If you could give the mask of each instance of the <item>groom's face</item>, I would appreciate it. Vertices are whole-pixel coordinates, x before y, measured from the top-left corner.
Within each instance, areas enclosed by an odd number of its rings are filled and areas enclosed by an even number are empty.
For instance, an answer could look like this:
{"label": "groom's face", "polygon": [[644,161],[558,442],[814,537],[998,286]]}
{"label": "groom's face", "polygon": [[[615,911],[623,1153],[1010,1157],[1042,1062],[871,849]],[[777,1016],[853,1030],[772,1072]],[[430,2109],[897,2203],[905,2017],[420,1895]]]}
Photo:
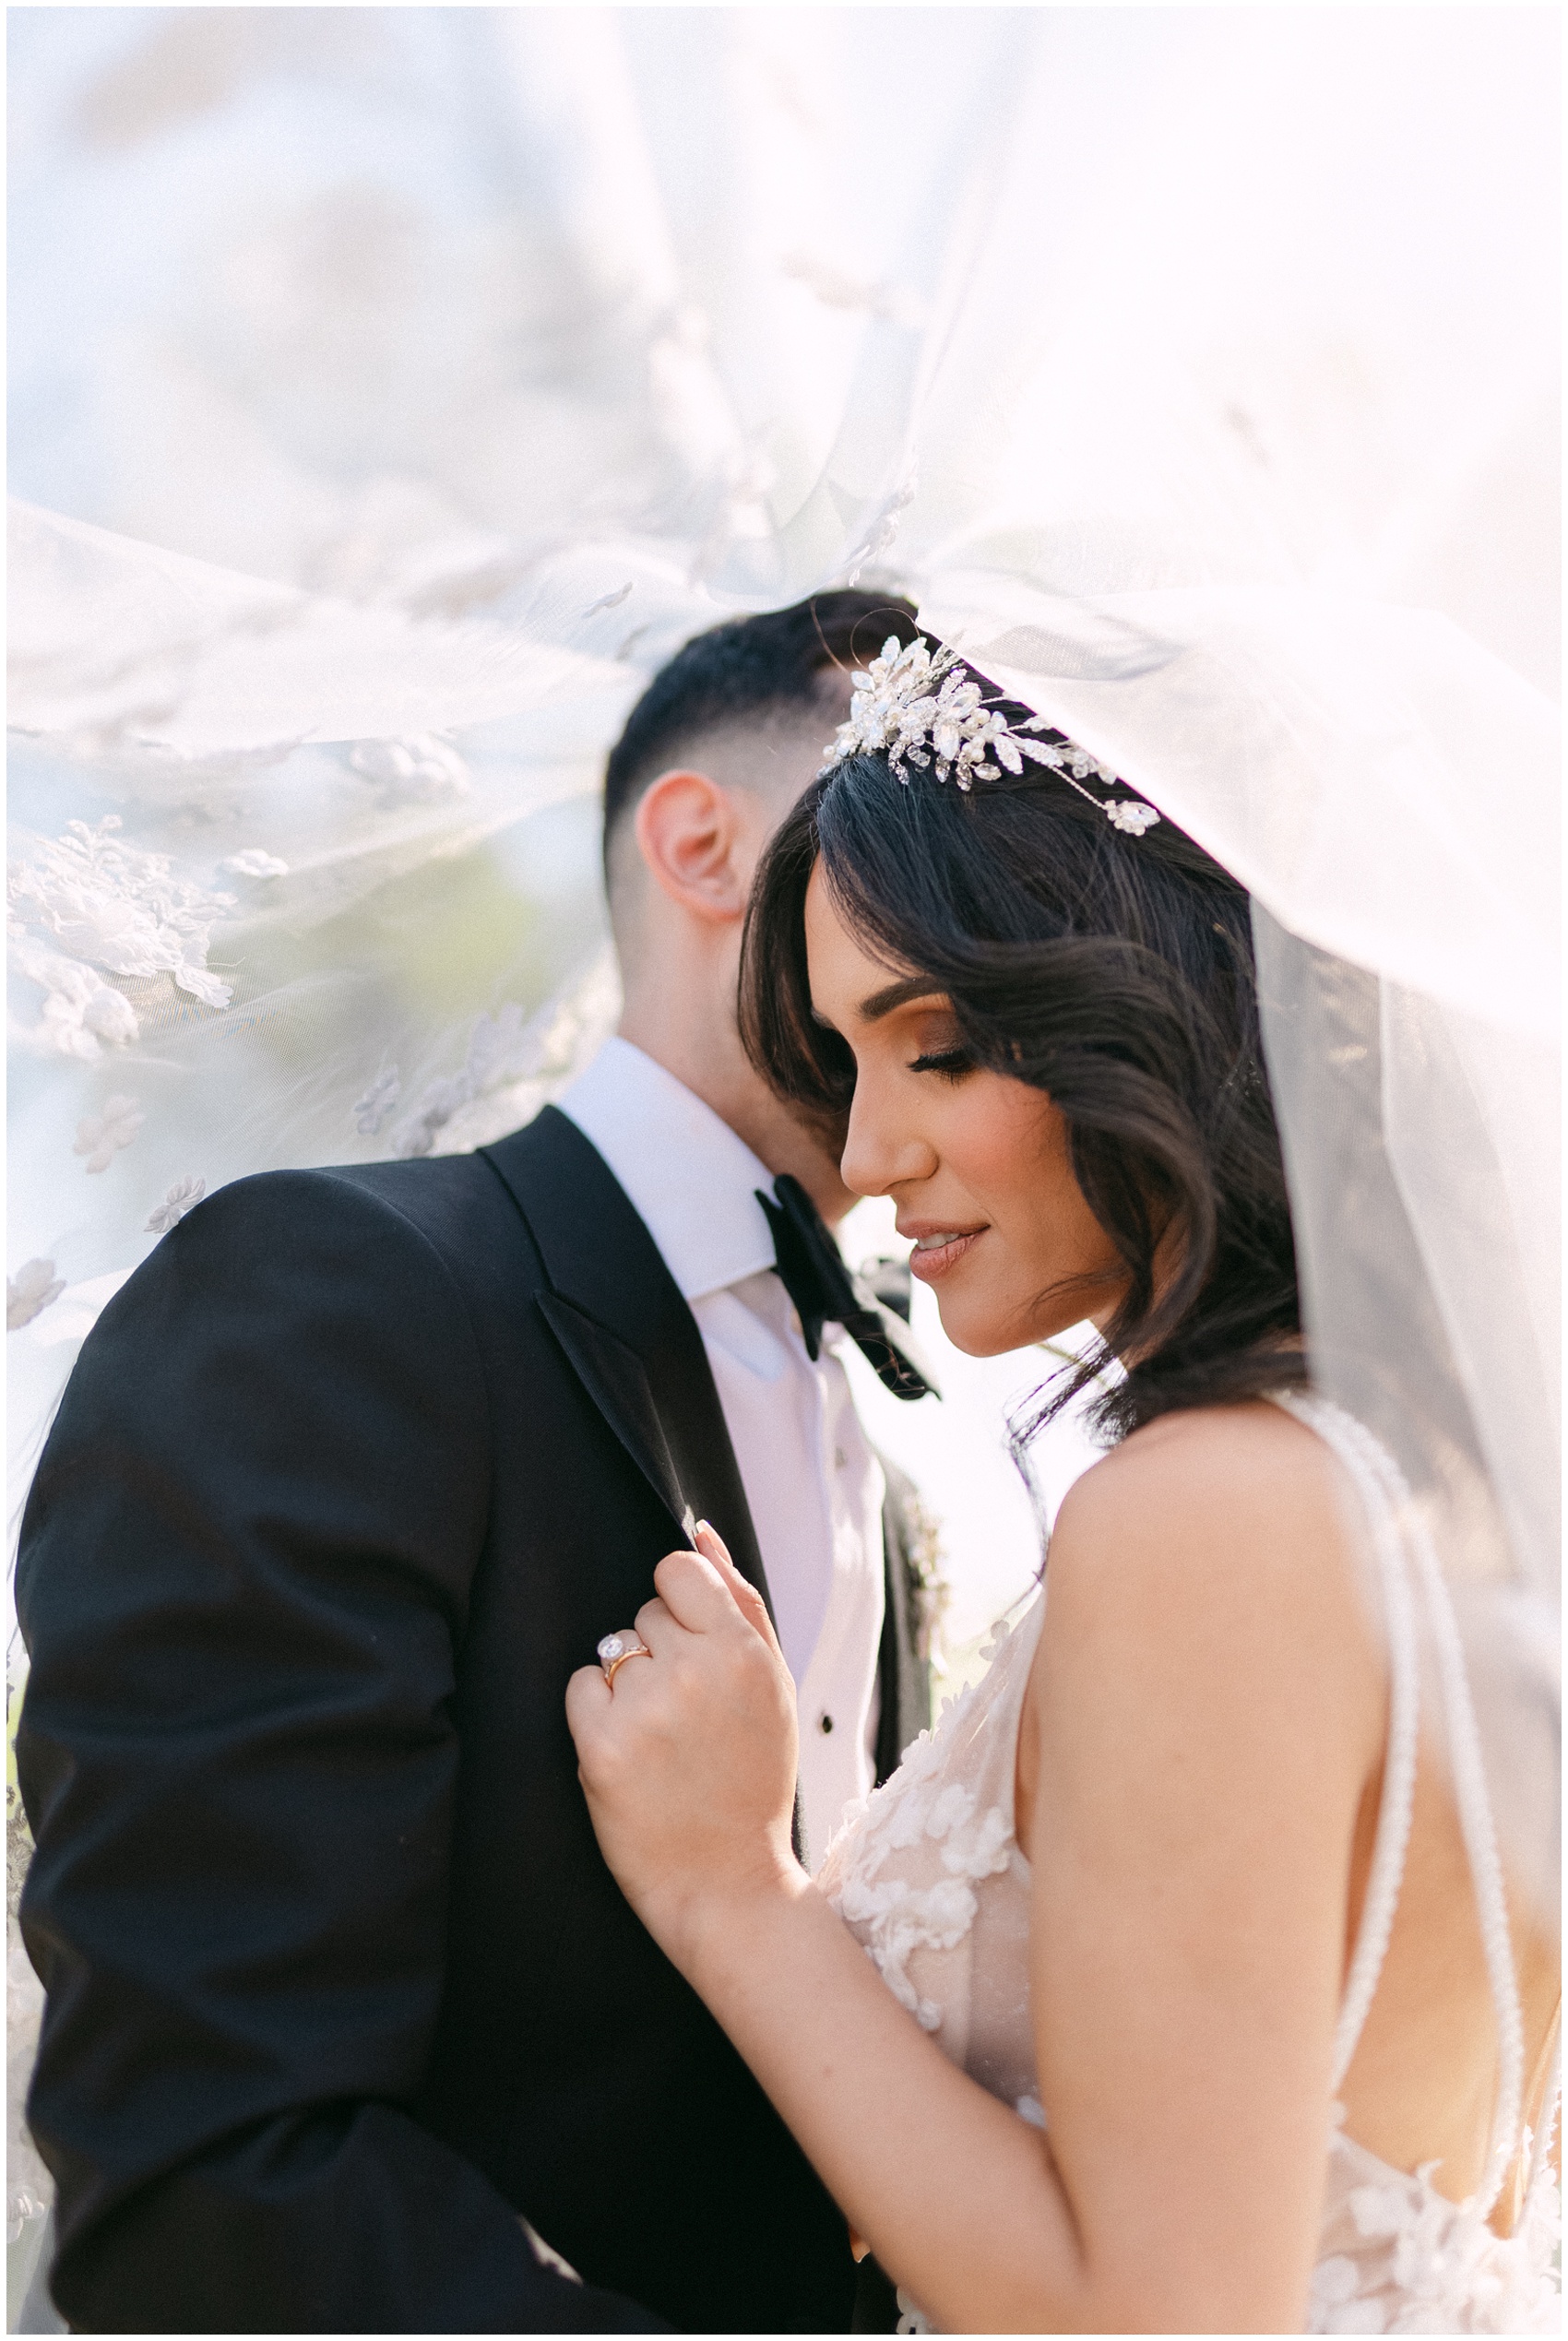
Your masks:
{"label": "groom's face", "polygon": [[[730,829],[725,841],[730,868],[743,904],[766,843],[788,812],[816,777],[834,732],[848,714],[851,688],[848,675],[830,667],[822,671],[815,697],[809,703],[757,711],[690,736],[665,769],[650,778],[639,799],[623,813],[607,858],[612,916],[624,960],[636,941],[636,931],[650,874],[659,875],[659,858],[647,836],[647,804],[679,775],[700,779],[720,793],[728,809]],[[719,807],[695,802],[686,808],[693,834],[683,849],[688,864],[695,866],[698,833]]]}
{"label": "groom's face", "polygon": [[829,667],[810,704],[757,711],[694,735],[624,814],[607,856],[612,923],[628,993],[651,980],[667,991],[696,945],[733,1018],[742,924],[755,873],[769,838],[819,771],[826,744],[849,710],[849,679]]}
{"label": "groom's face", "polygon": [[710,770],[732,794],[737,819],[736,871],[747,899],[764,851],[779,825],[817,776],[834,732],[849,713],[849,681],[829,671],[823,680],[817,699],[811,707],[758,721],[712,742],[707,752]]}
{"label": "groom's face", "polygon": [[626,999],[620,1030],[705,1099],[774,1172],[788,1170],[802,1181],[826,1218],[837,1219],[852,1200],[837,1175],[837,1144],[772,1092],[743,1054],[738,1028],[737,1000],[742,922],[757,866],[772,835],[820,768],[826,745],[848,711],[849,679],[830,670],[811,704],[734,722],[685,743],[681,761],[657,776],[626,815],[610,853],[612,914]]}

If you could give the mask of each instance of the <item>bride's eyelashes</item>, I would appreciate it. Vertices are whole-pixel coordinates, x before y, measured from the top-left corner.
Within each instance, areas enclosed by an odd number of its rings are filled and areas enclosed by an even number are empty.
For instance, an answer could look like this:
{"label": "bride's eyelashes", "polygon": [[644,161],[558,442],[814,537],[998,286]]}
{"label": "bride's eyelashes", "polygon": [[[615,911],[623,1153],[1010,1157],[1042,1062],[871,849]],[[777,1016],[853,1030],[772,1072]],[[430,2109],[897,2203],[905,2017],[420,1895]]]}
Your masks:
{"label": "bride's eyelashes", "polygon": [[963,1048],[956,1048],[924,1052],[910,1063],[909,1069],[916,1073],[933,1072],[948,1081],[957,1081],[973,1069],[974,1060]]}

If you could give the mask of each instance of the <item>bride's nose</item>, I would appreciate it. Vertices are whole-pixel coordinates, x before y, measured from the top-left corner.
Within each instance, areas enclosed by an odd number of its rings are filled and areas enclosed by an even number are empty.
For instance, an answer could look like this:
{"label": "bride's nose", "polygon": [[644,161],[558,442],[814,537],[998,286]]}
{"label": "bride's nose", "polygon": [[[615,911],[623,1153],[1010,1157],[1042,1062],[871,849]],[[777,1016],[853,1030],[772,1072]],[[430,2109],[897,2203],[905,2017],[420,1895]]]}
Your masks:
{"label": "bride's nose", "polygon": [[939,1166],[935,1148],[862,1079],[857,1081],[839,1173],[849,1191],[863,1196],[880,1196],[908,1183],[931,1178]]}

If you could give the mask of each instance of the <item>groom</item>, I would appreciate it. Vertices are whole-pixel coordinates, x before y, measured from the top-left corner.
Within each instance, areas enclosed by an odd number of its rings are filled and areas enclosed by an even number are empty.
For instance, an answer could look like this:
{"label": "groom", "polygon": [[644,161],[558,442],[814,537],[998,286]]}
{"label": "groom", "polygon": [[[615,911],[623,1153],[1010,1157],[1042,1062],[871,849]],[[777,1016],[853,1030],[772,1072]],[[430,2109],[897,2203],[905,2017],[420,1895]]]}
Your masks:
{"label": "groom", "polygon": [[105,1312],[74,1373],[27,1507],[17,1592],[32,1665],[18,1753],[36,1846],[22,1923],[49,1998],[30,2117],[58,2188],[54,2299],[77,2329],[232,2331],[835,2330],[849,2325],[856,2281],[843,2221],[723,2036],[634,1919],[596,1852],[562,1709],[566,1677],[649,1596],[653,1563],[706,1515],[769,1599],[800,1689],[803,1827],[811,1846],[926,1720],[901,1520],[855,1418],[839,1361],[805,1344],[826,1304],[781,1282],[757,1188],[789,1171],[832,1218],[849,1202],[826,1144],[789,1118],[745,1063],[733,1025],[739,926],[755,859],[844,713],[847,669],[910,621],[871,595],[843,593],[699,636],[653,682],[609,764],[605,862],[627,1004],[619,1039],[534,1124],[477,1155],[255,1178],[221,1190],[177,1226]]}

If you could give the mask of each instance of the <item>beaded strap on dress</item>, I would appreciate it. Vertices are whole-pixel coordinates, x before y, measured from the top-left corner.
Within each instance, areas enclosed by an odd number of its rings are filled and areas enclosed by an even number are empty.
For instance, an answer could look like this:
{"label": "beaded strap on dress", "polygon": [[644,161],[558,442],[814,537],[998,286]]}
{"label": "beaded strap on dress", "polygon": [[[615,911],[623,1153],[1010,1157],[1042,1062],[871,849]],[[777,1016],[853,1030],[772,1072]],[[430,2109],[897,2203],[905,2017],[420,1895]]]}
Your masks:
{"label": "beaded strap on dress", "polygon": [[[1539,2333],[1558,2331],[1561,2301],[1552,2263],[1562,2220],[1548,2151],[1557,2101],[1556,2081],[1547,2097],[1536,2140],[1521,2128],[1525,2038],[1495,1836],[1457,1622],[1434,1549],[1397,1466],[1364,1426],[1323,1398],[1293,1396],[1277,1401],[1324,1439],[1346,1468],[1360,1498],[1381,1579],[1388,1643],[1391,1717],[1384,1788],[1366,1897],[1335,2043],[1334,2086],[1337,2094],[1360,2036],[1387,1951],[1410,1834],[1418,1744],[1420,1659],[1417,1602],[1425,1612],[1446,1721],[1455,1800],[1472,1879],[1499,2035],[1500,2068],[1483,2187],[1463,2204],[1440,2194],[1432,2182],[1435,2163],[1408,2173],[1393,2168],[1344,2134],[1342,2107],[1336,2105],[1323,2240],[1310,2290],[1309,2330],[1328,2333]],[[1522,2150],[1528,2172],[1524,2207],[1511,2238],[1498,2238],[1488,2224],[1511,2162]]]}
{"label": "beaded strap on dress", "polygon": [[1361,1498],[1382,1579],[1390,1666],[1389,1747],[1372,1870],[1336,2042],[1334,2088],[1342,2083],[1363,2028],[1388,1946],[1410,1835],[1419,1724],[1419,1657],[1415,1604],[1406,1562],[1408,1548],[1436,1655],[1460,1826],[1468,1859],[1499,2036],[1500,2071],[1485,2180],[1476,2206],[1481,2218],[1489,2216],[1520,2145],[1525,2061],[1523,2016],[1514,1966],[1502,1870],[1457,1622],[1435,1551],[1399,1468],[1379,1442],[1354,1418],[1323,1398],[1280,1394],[1275,1401],[1322,1437],[1346,1467]]}

